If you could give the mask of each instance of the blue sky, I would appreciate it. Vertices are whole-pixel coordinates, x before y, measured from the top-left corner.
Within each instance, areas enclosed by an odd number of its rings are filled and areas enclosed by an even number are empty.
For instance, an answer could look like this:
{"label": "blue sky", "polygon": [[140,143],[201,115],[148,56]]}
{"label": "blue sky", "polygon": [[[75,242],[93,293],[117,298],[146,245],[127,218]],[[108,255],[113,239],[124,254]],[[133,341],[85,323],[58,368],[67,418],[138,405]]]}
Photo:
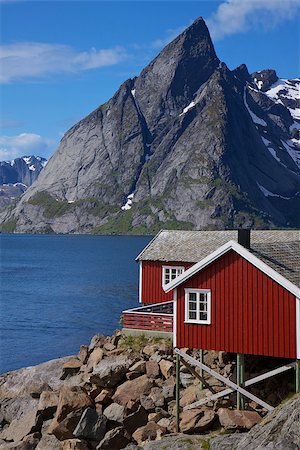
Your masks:
{"label": "blue sky", "polygon": [[250,72],[273,67],[281,78],[299,78],[299,20],[300,0],[270,0],[176,1],[172,0],[100,1],[44,1],[0,0],[1,16],[0,78],[1,92],[0,160],[31,154],[49,157],[55,149],[64,132],[80,119],[111,97],[122,82],[139,74],[142,68],[154,58],[164,45],[201,15],[207,21],[218,56],[232,69],[242,63],[246,64]]}

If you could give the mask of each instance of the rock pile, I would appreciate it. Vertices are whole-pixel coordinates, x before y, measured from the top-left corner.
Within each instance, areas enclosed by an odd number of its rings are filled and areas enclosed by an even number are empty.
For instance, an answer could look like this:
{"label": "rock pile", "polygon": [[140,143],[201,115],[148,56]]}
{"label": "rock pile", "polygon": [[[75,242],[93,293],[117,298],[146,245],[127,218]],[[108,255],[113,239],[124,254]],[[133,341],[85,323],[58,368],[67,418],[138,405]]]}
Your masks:
{"label": "rock pile", "polygon": [[[161,439],[164,435],[174,433],[176,429],[175,384],[175,366],[172,345],[165,340],[147,340],[142,337],[124,337],[119,331],[111,337],[97,335],[93,337],[89,346],[81,346],[79,354],[75,357],[64,358],[6,374],[0,377],[0,424],[2,428],[0,435],[0,450],[7,450],[73,450],[137,448],[144,447],[147,442]],[[225,399],[194,409],[182,411],[184,407],[210,394],[208,389],[199,390],[199,380],[190,374],[186,367],[182,366],[180,370],[181,391],[180,405],[182,410],[180,416],[180,431],[187,434],[204,432],[221,427],[230,430],[248,430],[262,419],[257,411],[232,411],[230,401]],[[206,362],[227,376],[232,376],[235,367],[224,353],[209,352],[206,356]],[[210,379],[209,383],[216,392],[223,388],[216,380]]]}

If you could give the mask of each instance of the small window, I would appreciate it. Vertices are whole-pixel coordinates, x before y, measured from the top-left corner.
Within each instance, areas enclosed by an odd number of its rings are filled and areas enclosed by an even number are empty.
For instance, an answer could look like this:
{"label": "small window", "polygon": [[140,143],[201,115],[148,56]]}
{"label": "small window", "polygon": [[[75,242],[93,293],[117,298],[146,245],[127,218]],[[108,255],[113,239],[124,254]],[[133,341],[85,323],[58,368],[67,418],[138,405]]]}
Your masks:
{"label": "small window", "polygon": [[211,324],[211,291],[209,290],[189,289],[185,289],[185,322],[204,324]]}
{"label": "small window", "polygon": [[163,266],[162,277],[162,285],[164,286],[173,280],[184,272],[185,268],[180,266],[181,267],[173,266]]}

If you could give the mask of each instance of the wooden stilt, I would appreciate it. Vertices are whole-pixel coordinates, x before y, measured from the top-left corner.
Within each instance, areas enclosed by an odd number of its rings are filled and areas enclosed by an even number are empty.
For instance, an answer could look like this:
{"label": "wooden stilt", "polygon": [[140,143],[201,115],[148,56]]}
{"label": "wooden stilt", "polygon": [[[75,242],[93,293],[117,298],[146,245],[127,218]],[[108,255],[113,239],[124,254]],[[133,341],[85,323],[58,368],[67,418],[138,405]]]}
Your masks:
{"label": "wooden stilt", "polygon": [[298,360],[296,361],[295,372],[295,376],[296,380],[295,381],[296,389],[295,389],[297,394],[298,393],[300,392],[300,360]]}
{"label": "wooden stilt", "polygon": [[[237,354],[237,385],[239,386],[243,386],[244,380],[244,355],[242,354]],[[237,395],[237,410],[244,409],[244,399],[240,392],[238,390]]]}
{"label": "wooden stilt", "polygon": [[176,431],[179,432],[179,422],[180,402],[180,398],[179,396],[180,392],[179,388],[180,382],[180,356],[177,352],[176,357]]}
{"label": "wooden stilt", "polygon": [[[203,349],[200,349],[199,354],[200,352],[200,363],[203,363]],[[203,390],[203,383],[204,382],[200,381],[199,388],[201,390]],[[200,368],[200,377],[203,378],[203,370],[204,369]]]}

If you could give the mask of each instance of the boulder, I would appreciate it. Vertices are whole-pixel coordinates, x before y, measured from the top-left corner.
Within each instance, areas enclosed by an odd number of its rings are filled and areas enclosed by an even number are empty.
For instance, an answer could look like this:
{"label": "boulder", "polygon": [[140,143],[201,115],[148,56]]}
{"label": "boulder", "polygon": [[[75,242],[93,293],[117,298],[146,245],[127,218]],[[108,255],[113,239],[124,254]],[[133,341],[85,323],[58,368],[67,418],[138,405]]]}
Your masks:
{"label": "boulder", "polygon": [[159,377],[160,375],[160,369],[159,364],[155,361],[147,361],[145,365],[146,365],[146,373],[148,377],[148,378],[152,378],[154,379]]}
{"label": "boulder", "polygon": [[88,440],[98,441],[102,440],[104,436],[106,431],[107,419],[103,414],[99,414],[93,409],[87,408],[83,413],[78,424],[75,429],[73,433],[75,437]]}
{"label": "boulder", "polygon": [[50,391],[52,390],[50,386],[46,383],[42,383],[42,384],[37,383],[37,385],[36,386],[32,386],[31,389],[30,396],[33,398],[40,398],[41,393],[44,391]]}
{"label": "boulder", "polygon": [[123,421],[125,417],[126,413],[126,407],[117,403],[111,403],[110,405],[106,407],[103,413],[106,417],[109,420],[113,422],[117,422],[121,424]]}
{"label": "boulder", "polygon": [[8,427],[4,429],[2,433],[1,438],[9,441],[19,442],[26,436],[31,434],[35,432],[40,432],[43,420],[40,414],[37,414],[36,410],[28,412],[21,417],[12,421]]}
{"label": "boulder", "polygon": [[116,450],[124,448],[127,445],[130,440],[130,438],[126,431],[123,427],[117,427],[107,432],[102,440],[96,448],[97,450],[99,449]]}
{"label": "boulder", "polygon": [[162,389],[162,393],[164,397],[168,402],[175,398],[175,393],[176,385],[174,377],[171,377],[164,383]]}
{"label": "boulder", "polygon": [[153,422],[148,422],[147,424],[139,428],[134,432],[132,436],[135,441],[140,445],[142,445],[145,441],[149,441],[159,439],[166,433],[166,429],[158,425],[157,423]]}
{"label": "boulder", "polygon": [[59,396],[58,393],[51,391],[43,391],[41,395],[39,400],[38,407],[38,413],[42,414],[43,420],[47,420],[53,417],[56,411],[58,403]]}
{"label": "boulder", "polygon": [[148,344],[150,345],[146,345],[143,349],[144,350],[142,350],[144,354],[148,356],[152,356],[157,350],[158,349],[158,345],[156,344]]}
{"label": "boulder", "polygon": [[100,347],[96,347],[92,352],[89,357],[87,362],[86,369],[87,372],[92,372],[99,362],[103,359],[103,355],[104,355],[103,351]]}
{"label": "boulder", "polygon": [[27,436],[20,442],[3,443],[2,446],[0,443],[0,449],[3,450],[34,450],[36,447],[41,437],[40,433],[34,433]]}
{"label": "boulder", "polygon": [[135,401],[139,399],[141,395],[148,395],[153,385],[152,381],[148,379],[147,375],[143,375],[133,380],[127,381],[119,386],[118,387],[112,399],[117,403],[126,406],[129,401]]}
{"label": "boulder", "polygon": [[124,427],[129,434],[132,435],[136,430],[138,428],[146,424],[148,420],[148,416],[146,410],[140,405],[138,409],[136,411],[124,418],[123,423]]}
{"label": "boulder", "polygon": [[216,413],[212,410],[201,408],[197,408],[199,409],[194,409],[181,412],[180,429],[181,432],[192,433],[202,432],[208,429],[213,423],[216,417]]}
{"label": "boulder", "polygon": [[251,428],[262,420],[261,416],[255,411],[237,410],[232,410],[225,408],[220,408],[217,412],[221,426],[226,429],[250,430]]}
{"label": "boulder", "polygon": [[103,347],[103,349],[109,352],[115,350],[116,348],[116,346],[110,342],[106,342]]}
{"label": "boulder", "polygon": [[104,405],[109,404],[107,403],[111,402],[112,390],[110,389],[102,389],[100,393],[99,393],[95,399],[95,403],[100,403]]}
{"label": "boulder", "polygon": [[160,408],[156,408],[158,409],[153,413],[151,413],[148,415],[148,419],[149,421],[153,421],[157,423],[160,419],[167,417],[169,417],[169,413],[168,413],[164,410]]}
{"label": "boulder", "polygon": [[78,439],[69,439],[61,442],[61,450],[89,450],[89,447],[88,447],[86,442]]}
{"label": "boulder", "polygon": [[106,387],[111,387],[115,386],[124,378],[126,373],[128,369],[132,364],[132,360],[125,356],[114,356],[103,359],[97,365],[94,369],[90,379],[91,382],[99,386]]}
{"label": "boulder", "polygon": [[194,385],[190,386],[183,391],[180,400],[180,406],[184,408],[184,407],[193,403],[197,401],[198,399],[199,386],[195,386]]}
{"label": "boulder", "polygon": [[94,407],[94,402],[88,395],[85,389],[79,386],[75,386],[73,387],[64,387],[60,390],[58,404],[55,419],[59,422],[63,420],[69,412],[76,410],[82,411],[88,407]]}
{"label": "boulder", "polygon": [[151,412],[155,410],[155,405],[153,399],[148,396],[149,395],[141,395],[140,398],[140,403],[142,406],[147,412]]}
{"label": "boulder", "polygon": [[60,442],[54,435],[50,435],[46,433],[44,435],[43,433],[41,439],[35,449],[36,450],[61,450]]}
{"label": "boulder", "polygon": [[84,345],[81,345],[80,348],[80,350],[77,356],[78,358],[82,363],[82,364],[86,364],[88,357],[89,353],[88,346]]}
{"label": "boulder", "polygon": [[82,414],[81,410],[70,411],[64,418],[64,419],[58,422],[54,419],[48,429],[48,433],[51,433],[60,441],[68,439],[73,439],[74,435],[73,433],[78,424]]}
{"label": "boulder", "polygon": [[89,352],[92,352],[94,348],[99,347],[103,347],[106,341],[106,336],[105,336],[102,334],[98,334],[94,336],[93,335],[93,339],[92,337],[88,350],[89,348]]}
{"label": "boulder", "polygon": [[163,375],[166,379],[170,377],[174,372],[174,369],[175,367],[173,362],[163,359],[159,362],[159,366],[161,371]]}
{"label": "boulder", "polygon": [[65,380],[67,377],[75,375],[78,373],[82,365],[82,362],[78,359],[77,358],[73,358],[63,364],[62,371],[62,373],[60,377],[61,380]]}
{"label": "boulder", "polygon": [[138,361],[129,368],[129,371],[132,372],[137,372],[141,375],[145,373],[146,369],[146,362],[143,360],[139,360],[141,361]]}
{"label": "boulder", "polygon": [[188,373],[180,372],[180,382],[183,387],[186,388],[190,386],[194,383],[195,377],[190,373]]}
{"label": "boulder", "polygon": [[165,398],[163,394],[163,389],[159,387],[152,387],[149,396],[149,398],[153,400],[155,406],[158,407],[164,407],[165,402]]}

